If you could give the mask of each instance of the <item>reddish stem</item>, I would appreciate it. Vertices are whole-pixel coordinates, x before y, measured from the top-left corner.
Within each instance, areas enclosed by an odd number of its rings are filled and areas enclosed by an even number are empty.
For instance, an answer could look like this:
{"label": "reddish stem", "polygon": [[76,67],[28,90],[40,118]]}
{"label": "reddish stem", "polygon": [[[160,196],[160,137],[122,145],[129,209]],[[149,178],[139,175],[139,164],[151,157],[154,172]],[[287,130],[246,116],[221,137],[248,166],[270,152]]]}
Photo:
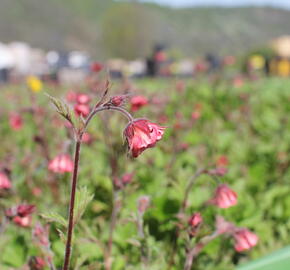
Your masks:
{"label": "reddish stem", "polygon": [[69,214],[69,222],[68,226],[67,237],[65,253],[65,258],[63,268],[63,270],[68,270],[69,268],[70,259],[71,251],[71,244],[73,231],[74,223],[74,210],[75,200],[77,181],[78,174],[79,158],[80,154],[81,140],[77,140],[76,143],[75,148],[74,167],[72,179],[71,195],[70,199]]}
{"label": "reddish stem", "polygon": [[192,267],[193,260],[195,259],[205,246],[216,238],[220,235],[216,230],[212,235],[206,236],[199,241],[194,247],[190,249],[186,256],[186,262],[185,260],[184,270],[190,270]]}

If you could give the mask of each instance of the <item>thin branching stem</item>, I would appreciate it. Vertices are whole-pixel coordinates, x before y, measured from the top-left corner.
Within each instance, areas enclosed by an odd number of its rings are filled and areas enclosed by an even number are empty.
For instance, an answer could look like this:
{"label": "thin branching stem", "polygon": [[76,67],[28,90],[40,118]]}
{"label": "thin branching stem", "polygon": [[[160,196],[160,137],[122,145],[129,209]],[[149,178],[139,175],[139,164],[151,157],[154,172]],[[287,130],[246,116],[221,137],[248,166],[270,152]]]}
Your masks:
{"label": "thin branching stem", "polygon": [[69,211],[69,220],[68,225],[66,245],[65,252],[65,257],[64,261],[63,270],[69,270],[70,259],[72,247],[72,242],[74,223],[74,214],[75,200],[77,183],[78,177],[78,173],[80,153],[81,146],[82,136],[89,123],[95,115],[99,112],[107,110],[112,110],[120,112],[127,117],[130,122],[134,120],[132,116],[126,110],[122,108],[109,105],[102,105],[104,106],[97,107],[93,110],[85,121],[83,126],[80,132],[76,134],[75,154],[74,161],[74,167],[72,179],[71,194],[70,198]]}
{"label": "thin branching stem", "polygon": [[190,270],[192,267],[192,263],[194,259],[195,259],[204,247],[205,246],[212,241],[217,238],[220,234],[217,230],[213,234],[206,236],[199,241],[195,246],[190,249],[186,256],[186,262],[185,260],[184,270]]}

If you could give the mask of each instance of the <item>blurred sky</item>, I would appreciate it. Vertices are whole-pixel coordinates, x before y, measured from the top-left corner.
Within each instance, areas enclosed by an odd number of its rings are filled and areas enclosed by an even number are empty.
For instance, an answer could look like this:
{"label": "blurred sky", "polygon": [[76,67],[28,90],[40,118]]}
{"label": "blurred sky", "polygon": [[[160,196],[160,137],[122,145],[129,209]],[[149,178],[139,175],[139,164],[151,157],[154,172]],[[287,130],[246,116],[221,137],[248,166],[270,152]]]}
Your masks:
{"label": "blurred sky", "polygon": [[208,5],[231,6],[246,5],[268,5],[287,8],[290,8],[290,0],[142,0],[140,1],[147,2],[155,2],[160,4],[164,4],[178,7],[181,6],[192,6],[197,5],[201,6]]}

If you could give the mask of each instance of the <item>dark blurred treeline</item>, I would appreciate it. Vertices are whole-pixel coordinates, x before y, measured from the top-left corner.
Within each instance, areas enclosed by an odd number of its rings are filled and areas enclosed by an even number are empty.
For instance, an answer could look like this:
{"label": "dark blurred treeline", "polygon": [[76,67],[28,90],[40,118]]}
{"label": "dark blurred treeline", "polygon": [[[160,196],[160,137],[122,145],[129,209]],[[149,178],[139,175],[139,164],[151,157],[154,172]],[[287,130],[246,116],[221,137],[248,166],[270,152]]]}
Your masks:
{"label": "dark blurred treeline", "polygon": [[169,49],[173,57],[199,56],[209,52],[220,54],[233,54],[240,55],[258,46],[263,46],[272,39],[281,35],[290,34],[290,11],[280,9],[255,7],[243,8],[196,8],[174,9],[151,4],[140,4],[135,1],[126,2],[122,1],[115,2],[110,0],[0,0],[0,42],[7,42],[15,40],[25,41],[32,45],[45,49],[70,50],[75,49],[89,51],[93,56],[103,59],[110,57],[119,57],[130,59],[147,56],[155,44],[165,44]]}

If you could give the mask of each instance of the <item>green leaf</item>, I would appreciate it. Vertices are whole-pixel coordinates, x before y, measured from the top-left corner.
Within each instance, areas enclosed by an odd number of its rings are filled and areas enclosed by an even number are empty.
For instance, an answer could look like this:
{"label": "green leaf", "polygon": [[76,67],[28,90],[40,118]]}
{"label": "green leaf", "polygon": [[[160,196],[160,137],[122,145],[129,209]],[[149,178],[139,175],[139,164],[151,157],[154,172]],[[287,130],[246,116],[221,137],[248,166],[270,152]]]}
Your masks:
{"label": "green leaf", "polygon": [[55,222],[65,227],[67,227],[67,222],[64,217],[63,217],[59,214],[51,211],[51,212],[46,213],[41,215],[41,216],[49,222]]}
{"label": "green leaf", "polygon": [[271,254],[260,259],[254,261],[242,266],[238,267],[237,270],[284,270],[289,269],[290,261],[290,246],[287,247],[279,250]]}
{"label": "green leaf", "polygon": [[46,94],[49,98],[52,103],[54,104],[57,110],[57,112],[70,122],[72,123],[72,114],[70,109],[68,105],[62,101],[54,97],[49,95],[50,94]]}
{"label": "green leaf", "polygon": [[77,190],[76,194],[75,213],[74,224],[77,224],[81,218],[84,213],[86,209],[88,204],[93,200],[94,195],[89,193],[87,187],[81,187],[81,188]]}
{"label": "green leaf", "polygon": [[7,264],[14,267],[19,267],[24,264],[25,256],[24,246],[21,245],[14,242],[15,243],[10,243],[10,244],[6,246],[2,254],[1,255],[2,261]]}

